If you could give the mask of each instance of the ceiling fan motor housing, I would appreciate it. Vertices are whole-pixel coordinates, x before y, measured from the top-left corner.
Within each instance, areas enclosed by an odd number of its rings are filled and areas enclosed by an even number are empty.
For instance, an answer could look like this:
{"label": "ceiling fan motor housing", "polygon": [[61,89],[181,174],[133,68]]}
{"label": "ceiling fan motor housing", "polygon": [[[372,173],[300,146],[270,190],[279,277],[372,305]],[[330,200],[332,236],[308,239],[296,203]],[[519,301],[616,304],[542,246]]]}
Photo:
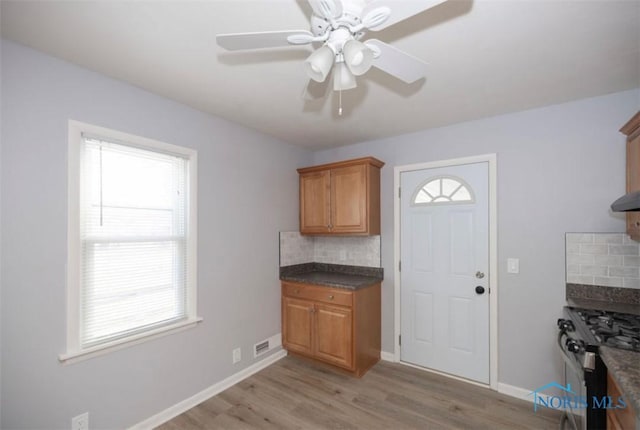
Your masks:
{"label": "ceiling fan motor housing", "polygon": [[[361,15],[365,5],[364,0],[343,0],[342,4],[343,6],[342,13],[343,14],[333,20],[334,30],[338,27],[353,27],[361,24]],[[311,30],[314,36],[322,36],[327,30],[331,31],[332,23],[327,18],[312,14],[310,21],[311,21]]]}

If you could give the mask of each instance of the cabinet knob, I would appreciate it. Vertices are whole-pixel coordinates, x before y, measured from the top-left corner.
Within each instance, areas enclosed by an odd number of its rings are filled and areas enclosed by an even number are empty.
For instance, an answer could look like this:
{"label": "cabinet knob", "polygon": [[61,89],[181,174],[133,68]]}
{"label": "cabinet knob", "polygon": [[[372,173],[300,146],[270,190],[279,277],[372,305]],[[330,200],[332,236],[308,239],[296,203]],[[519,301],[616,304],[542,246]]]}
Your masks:
{"label": "cabinet knob", "polygon": [[330,295],[328,296],[329,300],[333,300],[334,299],[334,295]]}

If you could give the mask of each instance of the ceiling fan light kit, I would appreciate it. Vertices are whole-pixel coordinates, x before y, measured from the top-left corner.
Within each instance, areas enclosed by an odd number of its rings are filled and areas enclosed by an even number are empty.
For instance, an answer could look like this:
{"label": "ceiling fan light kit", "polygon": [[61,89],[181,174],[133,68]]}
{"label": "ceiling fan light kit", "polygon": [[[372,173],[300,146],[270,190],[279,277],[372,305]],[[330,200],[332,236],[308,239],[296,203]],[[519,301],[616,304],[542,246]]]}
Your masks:
{"label": "ceiling fan light kit", "polygon": [[335,65],[335,69],[333,77],[334,91],[341,91],[356,88],[357,85],[355,76],[348,68],[345,63],[338,63]]}
{"label": "ceiling fan light kit", "polygon": [[344,60],[350,71],[356,76],[360,76],[367,72],[371,67],[373,63],[373,51],[364,44],[356,40],[349,40],[344,43],[343,52]]}
{"label": "ceiling fan light kit", "polygon": [[324,82],[333,65],[335,60],[335,55],[332,49],[327,46],[323,46],[311,54],[304,63],[304,67],[309,77],[315,81]]}
{"label": "ceiling fan light kit", "polygon": [[311,80],[318,82],[327,82],[328,75],[333,69],[334,91],[356,88],[355,76],[362,76],[373,66],[392,76],[411,84],[426,75],[426,64],[421,60],[382,42],[372,39],[361,42],[367,31],[379,31],[422,12],[445,1],[439,0],[406,1],[390,0],[307,0],[313,11],[310,21],[312,30],[283,31],[251,33],[219,34],[216,38],[219,45],[229,50],[251,49],[293,45],[297,46],[320,42],[324,44],[312,53],[304,62],[304,69]]}

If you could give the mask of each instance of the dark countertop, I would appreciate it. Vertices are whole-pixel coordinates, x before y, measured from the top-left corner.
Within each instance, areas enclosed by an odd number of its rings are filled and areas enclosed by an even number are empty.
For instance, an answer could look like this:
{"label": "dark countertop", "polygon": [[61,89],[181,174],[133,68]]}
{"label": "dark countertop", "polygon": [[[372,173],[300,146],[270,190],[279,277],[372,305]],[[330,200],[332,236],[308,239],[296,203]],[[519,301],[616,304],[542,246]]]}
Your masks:
{"label": "dark countertop", "polygon": [[622,392],[625,401],[632,406],[636,413],[640,415],[640,352],[637,352],[604,346],[599,347],[601,358],[607,367],[608,371],[616,381]]}
{"label": "dark countertop", "polygon": [[317,263],[308,263],[292,266],[280,267],[280,279],[284,281],[290,281],[337,288],[342,288],[352,290],[357,290],[382,282],[383,278],[383,268],[372,268],[357,266],[338,265]]}
{"label": "dark countertop", "polygon": [[640,315],[640,305],[633,303],[622,303],[599,300],[584,298],[568,298],[567,301],[568,306],[586,309],[600,310],[605,311],[625,313],[629,314]]}

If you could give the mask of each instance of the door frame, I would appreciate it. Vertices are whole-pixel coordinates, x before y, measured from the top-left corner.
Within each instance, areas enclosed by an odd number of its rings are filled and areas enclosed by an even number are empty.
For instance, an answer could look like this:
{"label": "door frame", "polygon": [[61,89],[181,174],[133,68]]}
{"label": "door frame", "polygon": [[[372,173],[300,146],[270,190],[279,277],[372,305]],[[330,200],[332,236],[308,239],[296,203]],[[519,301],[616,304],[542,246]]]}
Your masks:
{"label": "door frame", "polygon": [[[400,264],[400,177],[403,172],[455,166],[484,162],[488,162],[489,188],[489,287],[490,291],[489,308],[489,387],[494,390],[498,390],[498,297],[497,232],[497,155],[493,153],[467,157],[399,166],[394,166],[394,280],[394,361],[416,367],[409,363],[405,363],[400,360],[400,343],[399,345],[401,318],[400,293],[401,289]],[[433,370],[419,367],[422,369],[479,385],[486,386],[469,380]]]}

